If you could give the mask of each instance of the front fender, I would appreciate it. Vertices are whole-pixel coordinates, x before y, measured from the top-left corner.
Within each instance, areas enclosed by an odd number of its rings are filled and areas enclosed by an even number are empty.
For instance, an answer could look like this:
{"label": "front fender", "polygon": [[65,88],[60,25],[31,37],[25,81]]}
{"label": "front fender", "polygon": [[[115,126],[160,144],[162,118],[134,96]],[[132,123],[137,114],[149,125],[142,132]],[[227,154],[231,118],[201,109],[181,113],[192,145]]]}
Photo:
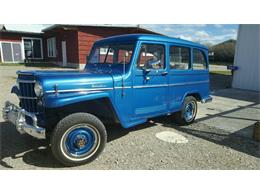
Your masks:
{"label": "front fender", "polygon": [[20,95],[20,92],[18,87],[16,85],[12,87],[11,92],[12,93],[16,94],[19,98]]}
{"label": "front fender", "polygon": [[77,103],[84,101],[102,98],[107,98],[107,96],[110,100],[109,94],[105,92],[95,93],[90,93],[92,94],[86,93],[82,93],[79,92],[75,93],[71,93],[57,94],[53,94],[45,95],[44,100],[44,106],[48,108],[54,108],[61,107],[72,104]]}

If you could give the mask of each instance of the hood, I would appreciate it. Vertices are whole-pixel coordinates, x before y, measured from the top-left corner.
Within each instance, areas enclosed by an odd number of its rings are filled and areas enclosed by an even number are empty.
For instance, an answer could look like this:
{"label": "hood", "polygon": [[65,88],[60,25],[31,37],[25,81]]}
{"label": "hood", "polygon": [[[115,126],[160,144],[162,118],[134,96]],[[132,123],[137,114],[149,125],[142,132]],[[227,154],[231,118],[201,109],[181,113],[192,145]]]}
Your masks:
{"label": "hood", "polygon": [[100,89],[113,88],[114,82],[113,83],[114,78],[111,74],[103,72],[95,72],[83,71],[71,70],[69,71],[22,71],[17,73],[20,75],[24,75],[26,78],[26,75],[30,75],[34,77],[37,81],[41,83],[45,92],[50,92],[55,90],[56,89],[59,91],[77,91],[91,89]]}

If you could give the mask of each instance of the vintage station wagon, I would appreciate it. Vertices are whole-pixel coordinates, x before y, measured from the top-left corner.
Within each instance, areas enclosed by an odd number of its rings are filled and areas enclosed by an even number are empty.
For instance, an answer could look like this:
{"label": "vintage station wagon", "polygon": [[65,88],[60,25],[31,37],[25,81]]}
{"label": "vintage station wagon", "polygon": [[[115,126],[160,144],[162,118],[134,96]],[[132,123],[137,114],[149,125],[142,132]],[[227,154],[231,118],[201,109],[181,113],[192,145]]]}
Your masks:
{"label": "vintage station wagon", "polygon": [[139,34],[131,34],[102,39],[94,44],[83,71],[18,71],[17,85],[12,88],[12,93],[16,94],[20,100],[19,107],[7,101],[3,110],[3,118],[15,124],[18,131],[40,139],[50,138],[51,149],[55,157],[63,164],[69,166],[79,165],[92,161],[101,153],[105,146],[107,138],[105,123],[120,123],[125,129],[145,122],[151,118],[163,115],[172,115],[173,119],[181,125],[189,124],[194,121],[197,111],[197,101],[204,103],[212,100],[209,93],[208,51],[205,46],[184,40],[157,35]]}

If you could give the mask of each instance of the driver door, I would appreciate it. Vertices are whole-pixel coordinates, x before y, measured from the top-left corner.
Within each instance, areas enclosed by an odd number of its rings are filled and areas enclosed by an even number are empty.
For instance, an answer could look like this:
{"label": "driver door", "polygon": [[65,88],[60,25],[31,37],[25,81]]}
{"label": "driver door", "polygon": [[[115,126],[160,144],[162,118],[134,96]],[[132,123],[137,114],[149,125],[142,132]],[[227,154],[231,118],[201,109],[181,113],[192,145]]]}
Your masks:
{"label": "driver door", "polygon": [[136,62],[135,73],[133,81],[133,94],[134,102],[133,100],[134,108],[134,118],[145,118],[155,116],[167,112],[167,94],[168,88],[167,75],[166,60],[165,55],[166,51],[165,50],[166,46],[162,44],[157,44],[143,43],[140,47],[138,58]]}

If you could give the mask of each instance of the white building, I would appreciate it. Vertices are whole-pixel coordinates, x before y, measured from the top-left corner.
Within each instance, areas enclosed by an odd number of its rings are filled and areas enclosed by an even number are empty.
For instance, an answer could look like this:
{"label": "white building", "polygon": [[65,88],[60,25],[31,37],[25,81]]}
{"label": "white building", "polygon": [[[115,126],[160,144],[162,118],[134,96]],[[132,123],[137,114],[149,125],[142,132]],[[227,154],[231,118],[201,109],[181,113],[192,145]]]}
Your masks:
{"label": "white building", "polygon": [[241,25],[239,26],[237,43],[236,48],[234,63],[234,65],[238,67],[238,70],[234,71],[232,86],[233,88],[237,88],[258,91],[260,91],[260,25],[253,25]]}

